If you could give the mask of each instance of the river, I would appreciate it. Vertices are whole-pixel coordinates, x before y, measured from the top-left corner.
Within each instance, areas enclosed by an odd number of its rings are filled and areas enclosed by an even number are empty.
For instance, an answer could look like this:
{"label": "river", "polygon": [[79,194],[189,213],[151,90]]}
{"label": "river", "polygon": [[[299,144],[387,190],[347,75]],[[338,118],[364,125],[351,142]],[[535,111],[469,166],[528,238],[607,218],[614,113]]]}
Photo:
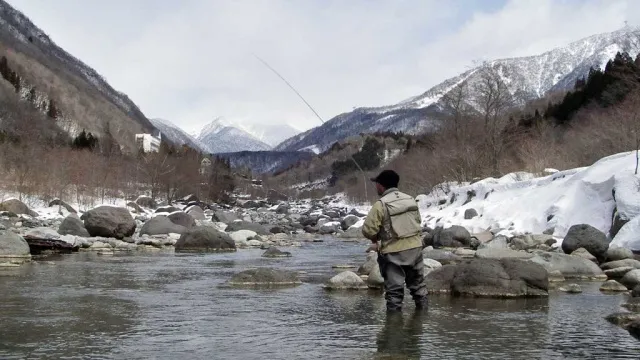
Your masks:
{"label": "river", "polygon": [[[604,316],[620,311],[627,295],[603,295],[598,290],[599,283],[582,283],[584,293],[575,295],[553,292],[548,299],[504,300],[456,299],[445,296],[431,296],[429,313],[417,316],[409,304],[401,318],[386,318],[383,297],[377,292],[326,292],[320,284],[337,272],[330,266],[338,264],[359,264],[364,261],[366,244],[347,243],[330,239],[323,243],[309,243],[300,248],[284,249],[293,253],[293,258],[273,259],[260,258],[262,250],[241,250],[236,253],[195,255],[184,255],[171,252],[137,252],[103,256],[85,252],[54,257],[15,269],[0,269],[0,359],[293,359],[413,359],[424,358],[459,359],[640,359],[640,344],[625,331],[604,321]],[[304,284],[294,288],[274,290],[250,290],[226,288],[221,285],[235,273],[258,265],[303,271]]]}

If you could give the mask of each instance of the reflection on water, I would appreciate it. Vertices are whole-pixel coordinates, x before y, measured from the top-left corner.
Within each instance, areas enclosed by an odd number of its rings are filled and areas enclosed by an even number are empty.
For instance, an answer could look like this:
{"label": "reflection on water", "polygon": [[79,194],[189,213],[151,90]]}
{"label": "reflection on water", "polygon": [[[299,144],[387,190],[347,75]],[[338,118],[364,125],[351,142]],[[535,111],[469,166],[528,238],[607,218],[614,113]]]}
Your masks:
{"label": "reflection on water", "polygon": [[[72,358],[167,359],[188,357],[194,359],[298,359],[321,358],[344,359],[472,359],[639,358],[640,344],[621,329],[607,323],[603,317],[620,309],[626,295],[602,295],[597,284],[583,284],[584,293],[579,295],[554,293],[547,299],[499,300],[477,299],[456,299],[445,296],[430,296],[430,309],[425,314],[415,313],[411,302],[399,317],[387,317],[381,292],[325,292],[319,284],[335,273],[331,264],[357,264],[364,260],[364,246],[329,241],[291,250],[293,258],[271,259],[260,258],[261,250],[248,250],[230,254],[178,255],[171,253],[145,254],[122,254],[107,258],[85,253],[69,255],[54,261],[54,265],[29,265],[18,269],[0,270],[0,355],[1,359],[48,358]],[[260,266],[271,266],[302,271],[305,284],[289,289],[249,290],[221,287],[225,280],[241,270]]]}

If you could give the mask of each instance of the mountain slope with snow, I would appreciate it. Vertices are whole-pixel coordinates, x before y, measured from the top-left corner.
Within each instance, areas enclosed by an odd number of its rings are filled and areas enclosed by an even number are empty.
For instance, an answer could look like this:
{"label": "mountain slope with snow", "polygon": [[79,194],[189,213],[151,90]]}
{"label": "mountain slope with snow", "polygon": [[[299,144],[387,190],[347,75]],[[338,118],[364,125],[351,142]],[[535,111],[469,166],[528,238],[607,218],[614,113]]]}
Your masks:
{"label": "mountain slope with snow", "polygon": [[264,151],[271,150],[271,146],[263,142],[249,133],[233,126],[221,119],[216,119],[203,128],[197,139],[202,144],[203,144],[210,153],[230,153],[244,151]]}
{"label": "mountain slope with snow", "polygon": [[442,101],[444,96],[464,81],[469,86],[469,103],[473,106],[473,101],[478,95],[477,87],[486,71],[499,78],[507,88],[517,104],[538,98],[550,92],[568,90],[574,86],[576,80],[586,75],[591,67],[604,68],[608,60],[613,58],[618,51],[627,52],[634,58],[640,51],[640,28],[626,27],[620,30],[609,33],[595,35],[535,56],[497,60],[489,62],[453,78],[446,80],[420,95],[390,106],[367,108],[358,108],[351,112],[338,115],[320,126],[291,138],[276,146],[275,150],[297,151],[314,145],[324,151],[335,142],[349,136],[380,131],[389,131],[413,134],[428,132],[436,129],[446,111]]}
{"label": "mountain slope with snow", "polygon": [[161,132],[163,139],[167,139],[176,146],[187,145],[192,148],[201,152],[208,152],[207,147],[205,146],[196,139],[187,133],[176,125],[169,121],[164,119],[155,118],[150,120],[155,127]]}

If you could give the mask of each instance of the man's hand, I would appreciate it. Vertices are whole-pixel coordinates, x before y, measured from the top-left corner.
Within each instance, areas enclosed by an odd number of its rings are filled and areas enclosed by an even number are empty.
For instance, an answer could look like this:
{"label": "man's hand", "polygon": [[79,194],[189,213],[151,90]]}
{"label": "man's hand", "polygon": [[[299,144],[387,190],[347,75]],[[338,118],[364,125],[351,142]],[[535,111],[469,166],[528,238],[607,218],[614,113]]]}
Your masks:
{"label": "man's hand", "polygon": [[378,252],[378,243],[376,242],[372,244],[366,251],[367,253],[373,251]]}

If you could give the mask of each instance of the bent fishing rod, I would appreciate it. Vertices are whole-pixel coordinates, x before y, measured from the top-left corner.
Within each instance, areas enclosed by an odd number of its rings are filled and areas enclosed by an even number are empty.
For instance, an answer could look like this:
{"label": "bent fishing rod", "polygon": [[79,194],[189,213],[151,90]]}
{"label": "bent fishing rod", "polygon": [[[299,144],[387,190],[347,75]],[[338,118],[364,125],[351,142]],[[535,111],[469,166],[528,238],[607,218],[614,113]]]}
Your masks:
{"label": "bent fishing rod", "polygon": [[[317,112],[306,100],[284,77],[264,60],[257,55],[253,54],[256,58],[258,60],[275,74],[296,94],[316,116],[323,125],[325,122],[322,118]],[[351,154],[350,158],[362,174],[364,183],[365,201],[368,199],[367,184],[367,180],[365,172],[359,164]]]}

